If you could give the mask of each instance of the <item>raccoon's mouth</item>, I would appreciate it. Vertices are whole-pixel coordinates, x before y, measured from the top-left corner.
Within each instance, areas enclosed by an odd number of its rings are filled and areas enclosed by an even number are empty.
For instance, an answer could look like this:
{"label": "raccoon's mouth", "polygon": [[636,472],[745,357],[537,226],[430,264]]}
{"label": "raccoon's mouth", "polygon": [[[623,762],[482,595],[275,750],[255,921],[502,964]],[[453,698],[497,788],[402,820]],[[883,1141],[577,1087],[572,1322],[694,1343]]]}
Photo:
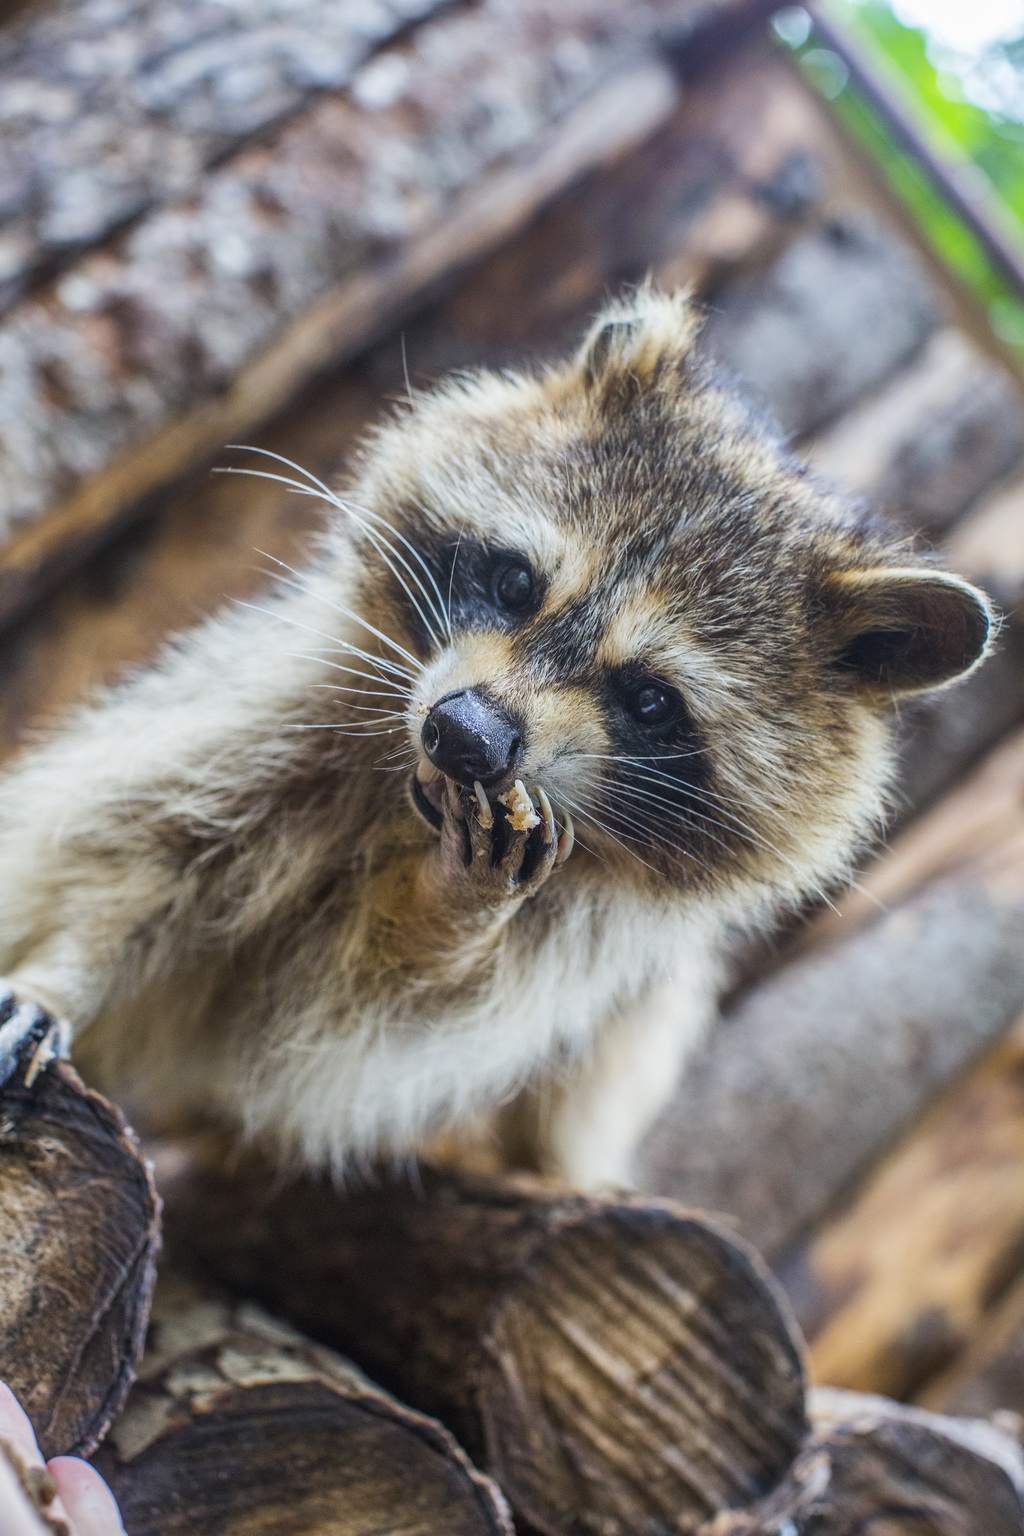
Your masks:
{"label": "raccoon's mouth", "polygon": [[443,824],[443,815],[441,809],[441,802],[444,786],[444,777],[439,775],[424,783],[415,771],[411,780],[411,794],[415,807],[432,828],[439,831]]}

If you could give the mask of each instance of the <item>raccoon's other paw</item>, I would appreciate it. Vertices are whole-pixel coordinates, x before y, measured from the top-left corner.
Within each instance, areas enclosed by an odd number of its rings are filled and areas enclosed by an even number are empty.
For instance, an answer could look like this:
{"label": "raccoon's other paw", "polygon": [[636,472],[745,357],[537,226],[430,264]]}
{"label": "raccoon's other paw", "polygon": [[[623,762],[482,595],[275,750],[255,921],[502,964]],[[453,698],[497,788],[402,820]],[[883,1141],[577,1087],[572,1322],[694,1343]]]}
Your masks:
{"label": "raccoon's other paw", "polygon": [[446,781],[439,858],[455,883],[469,888],[487,905],[534,895],[572,850],[572,821],[567,817],[560,837],[548,796],[539,787],[531,798],[520,781],[502,802],[491,802],[479,783],[470,791]]}
{"label": "raccoon's other paw", "polygon": [[53,1016],[38,1003],[19,997],[9,983],[0,980],[0,1088],[18,1072],[23,1072],[25,1086],[31,1086],[40,1072],[54,1059],[67,1057],[70,1053],[71,1031],[67,1021]]}

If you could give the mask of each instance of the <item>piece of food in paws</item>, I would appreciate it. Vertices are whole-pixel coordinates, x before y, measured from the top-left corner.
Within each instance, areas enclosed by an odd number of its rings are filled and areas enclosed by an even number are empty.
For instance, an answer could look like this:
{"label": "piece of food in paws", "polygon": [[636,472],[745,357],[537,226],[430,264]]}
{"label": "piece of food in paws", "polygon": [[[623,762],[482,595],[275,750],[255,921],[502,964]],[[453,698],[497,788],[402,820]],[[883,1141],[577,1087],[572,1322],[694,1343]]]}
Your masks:
{"label": "piece of food in paws", "polygon": [[540,825],[540,818],[522,781],[516,780],[511,790],[498,798],[508,811],[508,820],[512,830],[518,832],[527,832]]}

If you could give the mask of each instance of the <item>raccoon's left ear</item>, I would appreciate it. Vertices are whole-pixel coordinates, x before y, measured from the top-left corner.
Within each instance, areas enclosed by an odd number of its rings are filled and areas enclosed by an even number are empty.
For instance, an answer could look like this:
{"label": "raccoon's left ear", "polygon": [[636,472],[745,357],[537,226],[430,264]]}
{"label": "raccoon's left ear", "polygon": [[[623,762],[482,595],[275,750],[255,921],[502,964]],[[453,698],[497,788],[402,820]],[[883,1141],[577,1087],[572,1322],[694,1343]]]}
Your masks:
{"label": "raccoon's left ear", "polygon": [[855,674],[866,687],[895,697],[937,688],[969,671],[984,655],[996,620],[985,594],[957,576],[934,569],[897,567],[841,572],[828,582],[829,606],[838,621],[835,666]]}
{"label": "raccoon's left ear", "polygon": [[702,317],[686,290],[664,295],[646,286],[633,295],[610,306],[595,320],[576,358],[587,386],[593,386],[617,376],[627,375],[637,384],[653,382],[667,367],[676,371],[691,351],[702,324]]}

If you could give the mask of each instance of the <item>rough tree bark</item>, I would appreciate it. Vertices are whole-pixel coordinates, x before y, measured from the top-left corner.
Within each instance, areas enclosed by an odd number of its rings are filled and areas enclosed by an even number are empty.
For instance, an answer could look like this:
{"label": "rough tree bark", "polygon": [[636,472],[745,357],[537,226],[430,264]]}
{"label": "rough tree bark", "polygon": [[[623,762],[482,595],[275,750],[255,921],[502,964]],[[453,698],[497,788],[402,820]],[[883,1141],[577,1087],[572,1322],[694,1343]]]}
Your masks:
{"label": "rough tree bark", "polygon": [[421,1179],[338,1194],[323,1184],[305,1180],[270,1193],[265,1170],[229,1176],[208,1171],[169,1193],[169,1233],[235,1290],[254,1295],[311,1334],[340,1349],[410,1403],[443,1419],[499,1482],[518,1516],[547,1536],[689,1532],[722,1507],[748,1503],[775,1485],[791,1462],[806,1429],[800,1348],[772,1280],[752,1251],[716,1224],[653,1201],[553,1195],[526,1183],[498,1182],[424,1170]]}
{"label": "rough tree bark", "polygon": [[817,470],[871,500],[905,525],[908,531],[937,541],[966,509],[999,478],[1015,469],[1024,453],[1024,397],[1021,380],[979,349],[963,332],[946,324],[933,331],[907,366],[899,370],[808,445],[808,457]]}
{"label": "rough tree bark", "polygon": [[[0,523],[9,534],[60,501],[64,519],[89,521],[97,503],[121,508],[216,444],[271,413],[315,370],[365,343],[385,319],[392,326],[409,297],[521,224],[547,196],[597,160],[633,144],[668,113],[672,90],[653,81],[651,56],[658,36],[686,29],[715,6],[696,0],[642,0],[625,11],[611,0],[482,0],[429,20],[373,57],[346,91],[327,93],[292,118],[269,144],[244,149],[208,172],[191,198],[162,204],[9,313],[0,331],[0,449],[4,462]],[[630,77],[622,94],[585,113],[594,94]],[[83,501],[73,499],[84,478],[103,475]]]}
{"label": "rough tree bark", "polygon": [[737,280],[715,295],[704,342],[754,400],[767,408],[788,435],[804,435],[821,427],[885,380],[917,351],[940,321],[940,302],[915,255],[895,233],[866,211],[851,209],[798,237],[768,270]]}
{"label": "rough tree bark", "polygon": [[9,1384],[30,1416],[44,1455],[87,1454],[96,1446],[125,1400],[144,1338],[159,1237],[159,1207],[150,1173],[119,1110],[85,1086],[69,1065],[49,1066],[28,1089],[20,1072],[0,1092],[0,1378]]}
{"label": "rough tree bark", "polygon": [[10,26],[0,38],[0,306],[1,311],[18,298],[36,273],[94,243],[156,204],[193,191],[209,165],[293,111],[315,92],[345,87],[369,53],[399,30],[437,9],[442,0],[367,0],[356,6],[330,0],[266,0],[257,8],[238,0],[199,0],[184,7],[172,0],[63,0]]}
{"label": "rough tree bark", "polygon": [[400,1404],[327,1349],[314,1347],[248,1305],[233,1306],[204,1297],[161,1308],[158,1295],[154,1349],[146,1355],[141,1379],[94,1462],[113,1488],[130,1536],[394,1536],[513,1536],[506,1504],[495,1484],[475,1470],[443,1426]]}

